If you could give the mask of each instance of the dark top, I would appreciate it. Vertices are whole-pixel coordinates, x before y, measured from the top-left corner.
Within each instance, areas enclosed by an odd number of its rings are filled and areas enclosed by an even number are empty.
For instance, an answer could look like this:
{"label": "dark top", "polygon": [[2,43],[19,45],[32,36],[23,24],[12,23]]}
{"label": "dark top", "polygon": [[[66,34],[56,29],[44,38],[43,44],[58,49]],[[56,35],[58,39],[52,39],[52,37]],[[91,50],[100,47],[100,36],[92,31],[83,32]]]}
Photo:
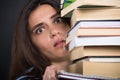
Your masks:
{"label": "dark top", "polygon": [[14,80],[42,80],[42,76],[40,79],[40,75],[33,75],[30,73],[34,73],[35,68],[33,67],[32,67],[28,69],[25,74],[21,75],[17,78]]}

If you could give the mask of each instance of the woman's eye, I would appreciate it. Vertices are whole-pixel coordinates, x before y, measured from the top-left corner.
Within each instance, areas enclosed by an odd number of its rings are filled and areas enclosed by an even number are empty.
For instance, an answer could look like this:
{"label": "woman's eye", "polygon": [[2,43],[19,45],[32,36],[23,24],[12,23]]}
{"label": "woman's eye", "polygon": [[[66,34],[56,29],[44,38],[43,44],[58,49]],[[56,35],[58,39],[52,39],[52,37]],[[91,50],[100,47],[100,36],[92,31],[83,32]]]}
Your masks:
{"label": "woman's eye", "polygon": [[43,32],[44,30],[44,28],[38,27],[40,28],[36,29],[35,33],[38,34]]}
{"label": "woman's eye", "polygon": [[55,21],[55,23],[62,23],[63,21],[61,17],[58,17]]}

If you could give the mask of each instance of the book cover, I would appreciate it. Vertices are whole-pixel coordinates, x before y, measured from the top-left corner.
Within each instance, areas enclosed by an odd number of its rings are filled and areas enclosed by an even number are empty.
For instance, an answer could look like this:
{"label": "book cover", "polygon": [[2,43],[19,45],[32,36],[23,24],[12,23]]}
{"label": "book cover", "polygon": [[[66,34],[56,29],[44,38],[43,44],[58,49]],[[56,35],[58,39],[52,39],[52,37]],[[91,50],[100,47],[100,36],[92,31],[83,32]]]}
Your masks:
{"label": "book cover", "polygon": [[[111,62],[107,63],[101,62],[94,62],[84,61],[80,61],[76,63],[71,65],[70,68],[71,69],[70,72],[73,73],[81,74],[86,75],[102,76],[106,77],[115,78],[117,78],[112,80],[119,80],[120,78],[120,74],[119,69],[120,63],[115,63]],[[85,70],[83,72],[83,68],[87,70]],[[90,74],[91,73],[86,73],[88,72],[87,71],[92,73]],[[86,65],[83,65],[84,64]]]}
{"label": "book cover", "polygon": [[60,80],[109,80],[114,78],[112,78],[100,76],[89,75],[85,75],[74,73],[67,72],[63,70],[62,70],[57,74],[57,78]]}
{"label": "book cover", "polygon": [[71,30],[68,32],[70,33],[74,30],[78,29],[79,28],[120,28],[120,19],[118,20],[81,20],[77,22],[76,23],[74,26],[71,26]]}
{"label": "book cover", "polygon": [[85,75],[92,75],[101,76],[113,78],[120,78],[120,74],[119,70],[120,64],[120,56],[86,56],[85,58],[81,59],[79,59],[73,60],[73,64],[70,65],[70,72],[75,73],[77,73]]}
{"label": "book cover", "polygon": [[109,62],[114,63],[120,63],[120,56],[88,56],[86,59],[86,61],[96,62],[100,62],[109,63]]}
{"label": "book cover", "polygon": [[61,0],[61,4],[62,4],[61,8],[63,9],[70,5],[77,0]]}
{"label": "book cover", "polygon": [[69,52],[71,57],[69,58],[72,60],[77,60],[78,59],[79,60],[87,56],[110,56],[108,57],[113,56],[120,56],[120,46],[78,46],[80,47],[75,47],[71,50]]}
{"label": "book cover", "polygon": [[68,49],[71,50],[76,47],[85,46],[120,46],[120,36],[109,36],[111,37],[108,36],[106,37],[75,37],[71,40],[73,41],[68,42],[70,41],[66,41],[67,46],[68,44]]}
{"label": "book cover", "polygon": [[83,63],[83,67],[82,65],[83,69],[83,75],[88,75],[93,74],[91,75],[101,76],[115,78],[120,78],[120,73],[119,69],[120,65],[120,62],[106,62],[108,63],[104,62],[99,62],[85,61],[84,59]]}
{"label": "book cover", "polygon": [[71,19],[71,26],[74,26],[78,21],[85,20],[120,20],[120,8],[83,8],[79,9],[75,9],[73,12]]}
{"label": "book cover", "polygon": [[83,60],[91,62],[99,62],[110,63],[108,62],[115,63],[120,63],[120,56],[114,56],[114,53],[113,56],[102,56],[104,55],[100,56],[93,56],[95,55],[91,56],[86,56],[80,57],[76,59],[72,60],[72,62],[73,64],[79,61]]}
{"label": "book cover", "polygon": [[120,21],[118,20],[86,20],[88,21],[84,20],[83,21],[79,21],[76,25],[72,27],[68,33],[67,41],[71,41],[75,36],[78,37],[82,36],[84,37],[87,36],[85,37],[89,36],[87,37],[94,36],[120,36]]}
{"label": "book cover", "polygon": [[98,29],[94,28],[90,29],[86,28],[80,28],[78,29],[71,34],[68,34],[67,41],[70,41],[68,42],[72,41],[72,40],[75,36],[78,37],[96,37],[105,36],[103,37],[107,36],[105,37],[110,36],[120,36],[120,28],[118,29],[119,28],[114,29],[116,28],[96,28]]}
{"label": "book cover", "polygon": [[120,1],[118,0],[98,0],[100,1],[92,0],[61,0],[61,4],[63,4],[62,7],[63,5],[62,9],[63,8],[61,11],[61,16],[64,17],[62,16],[67,17],[71,17],[70,13],[71,15],[72,13],[72,11],[77,8],[80,7],[93,7],[91,6],[95,7],[99,7],[97,6],[102,7],[111,6],[120,7],[119,3],[120,5]]}

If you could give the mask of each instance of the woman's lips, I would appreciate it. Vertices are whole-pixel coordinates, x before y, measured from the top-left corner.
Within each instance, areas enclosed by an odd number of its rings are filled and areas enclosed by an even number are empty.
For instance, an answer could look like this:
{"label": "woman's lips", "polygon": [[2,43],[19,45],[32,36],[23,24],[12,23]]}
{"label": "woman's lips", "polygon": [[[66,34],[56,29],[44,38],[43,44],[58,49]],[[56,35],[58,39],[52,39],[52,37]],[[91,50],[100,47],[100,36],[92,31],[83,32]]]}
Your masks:
{"label": "woman's lips", "polygon": [[54,45],[54,47],[59,48],[59,47],[63,47],[65,44],[65,40],[60,40],[62,41],[57,41]]}

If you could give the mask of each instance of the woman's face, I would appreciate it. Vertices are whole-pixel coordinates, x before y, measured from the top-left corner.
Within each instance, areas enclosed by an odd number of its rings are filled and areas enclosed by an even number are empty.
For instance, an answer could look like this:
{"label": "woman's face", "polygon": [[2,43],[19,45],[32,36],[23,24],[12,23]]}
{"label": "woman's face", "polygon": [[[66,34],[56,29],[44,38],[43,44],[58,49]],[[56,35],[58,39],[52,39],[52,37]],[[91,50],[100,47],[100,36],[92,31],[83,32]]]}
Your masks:
{"label": "woman's face", "polygon": [[65,45],[68,29],[69,31],[70,27],[64,23],[63,22],[60,16],[60,15],[57,14],[55,9],[49,5],[47,4],[43,4],[45,5],[40,5],[33,11],[32,12],[30,15],[28,20],[30,32],[31,32],[31,38],[33,42],[39,49],[42,53],[43,53],[53,61],[57,61],[66,59],[67,56],[69,56],[68,51],[69,50],[65,49]]}

